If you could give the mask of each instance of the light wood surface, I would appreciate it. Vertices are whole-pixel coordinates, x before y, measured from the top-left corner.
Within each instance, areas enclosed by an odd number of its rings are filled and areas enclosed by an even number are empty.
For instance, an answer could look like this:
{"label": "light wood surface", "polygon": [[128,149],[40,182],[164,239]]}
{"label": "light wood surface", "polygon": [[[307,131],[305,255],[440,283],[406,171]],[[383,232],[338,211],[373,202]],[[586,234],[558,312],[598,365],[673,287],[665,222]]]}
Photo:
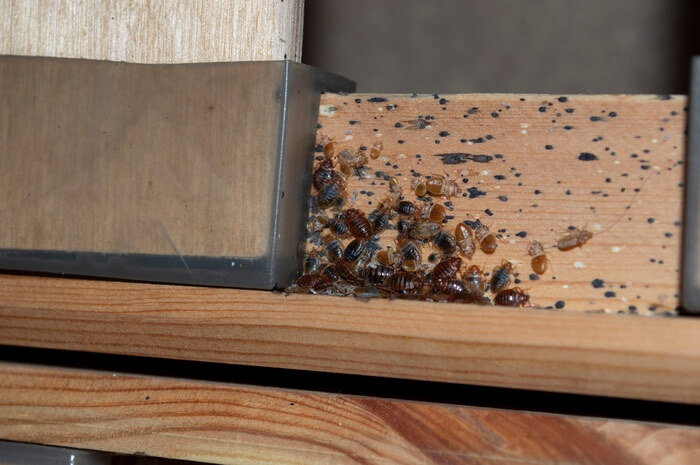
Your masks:
{"label": "light wood surface", "polygon": [[380,299],[365,301],[348,298],[253,291],[21,276],[0,275],[0,344],[148,356],[310,370],[430,380],[691,403],[700,403],[700,320],[681,318],[649,318],[587,314]]}
{"label": "light wood surface", "polygon": [[135,2],[72,0],[12,0],[0,2],[0,54],[78,58],[145,63],[179,63],[290,59],[301,62],[301,53],[303,18],[303,0],[183,0],[164,2],[141,0]]}
{"label": "light wood surface", "polygon": [[[685,152],[686,102],[685,96],[579,95],[527,95],[493,94],[416,96],[381,94],[326,95],[322,97],[318,138],[331,137],[338,145],[338,151],[365,146],[367,151],[379,141],[383,146],[380,158],[367,162],[364,179],[354,175],[348,180],[348,193],[353,205],[369,213],[388,194],[388,177],[396,177],[408,200],[416,197],[411,193],[411,181],[437,174],[455,180],[464,193],[452,198],[451,219],[444,228],[451,232],[458,221],[479,219],[501,238],[495,255],[477,252],[471,261],[489,271],[504,260],[513,261],[521,286],[529,292],[534,307],[563,306],[564,310],[636,313],[650,315],[675,312],[679,304],[682,208]],[[550,262],[548,273],[534,280],[526,250],[531,239],[544,243]],[[592,231],[594,237],[583,246],[563,253],[554,246],[570,226]],[[396,230],[383,234],[383,244],[395,247]],[[424,247],[424,260],[432,250]],[[448,165],[442,160],[463,161]]]}
{"label": "light wood surface", "polygon": [[434,404],[198,382],[0,363],[0,438],[125,453],[134,453],[223,464],[298,464],[309,463],[360,464],[514,464],[519,463],[548,464],[694,464],[700,460],[700,429],[696,428]]}

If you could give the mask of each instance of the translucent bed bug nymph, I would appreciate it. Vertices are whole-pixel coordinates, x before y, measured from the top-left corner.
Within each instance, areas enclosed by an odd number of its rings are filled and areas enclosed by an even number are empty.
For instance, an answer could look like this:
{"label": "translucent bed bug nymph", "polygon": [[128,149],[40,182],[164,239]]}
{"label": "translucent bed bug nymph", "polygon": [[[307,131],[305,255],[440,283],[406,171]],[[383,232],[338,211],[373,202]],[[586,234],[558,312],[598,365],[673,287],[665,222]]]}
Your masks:
{"label": "translucent bed bug nymph", "polygon": [[531,266],[534,272],[540,275],[544,274],[547,270],[549,261],[543,246],[540,242],[536,241],[531,241],[528,246],[527,254],[531,256]]}
{"label": "translucent bed bug nymph", "polygon": [[589,240],[593,237],[593,233],[590,232],[585,229],[574,228],[557,241],[557,248],[562,251],[567,251],[572,249],[576,247],[581,247]]}

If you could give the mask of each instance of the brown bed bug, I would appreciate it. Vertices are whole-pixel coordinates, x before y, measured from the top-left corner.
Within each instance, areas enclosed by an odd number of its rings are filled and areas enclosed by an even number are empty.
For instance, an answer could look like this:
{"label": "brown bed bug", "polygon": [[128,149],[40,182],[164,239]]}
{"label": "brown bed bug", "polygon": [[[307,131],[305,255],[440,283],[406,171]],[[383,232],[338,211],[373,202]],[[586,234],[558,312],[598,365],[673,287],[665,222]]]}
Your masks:
{"label": "brown bed bug", "polygon": [[515,288],[505,289],[497,293],[494,299],[494,304],[502,306],[521,307],[526,305],[529,301],[529,295],[522,289],[518,287],[513,287]]}
{"label": "brown bed bug", "polygon": [[435,267],[431,273],[433,281],[442,280],[454,277],[461,268],[462,264],[462,259],[458,257],[448,257],[439,262]]}
{"label": "brown bed bug", "polygon": [[385,265],[380,263],[376,265],[371,267],[369,266],[364,269],[362,273],[363,278],[372,284],[379,285],[383,285],[390,276],[394,274],[396,270],[391,266]]}
{"label": "brown bed bug", "polygon": [[451,233],[444,231],[440,231],[433,240],[433,244],[441,251],[446,254],[452,254],[456,252],[458,248],[457,243],[454,237]]}
{"label": "brown bed bug", "polygon": [[301,276],[297,279],[296,283],[299,288],[303,290],[307,290],[313,293],[326,288],[332,286],[334,282],[332,278],[322,274],[317,274],[305,274]]}
{"label": "brown bed bug", "polygon": [[422,290],[424,283],[421,277],[416,273],[404,271],[400,271],[393,274],[386,279],[386,285],[395,292],[413,294],[418,293]]}
{"label": "brown bed bug", "polygon": [[496,294],[509,286],[511,279],[511,274],[513,269],[513,265],[508,261],[503,261],[501,265],[494,268],[491,278],[490,283],[492,293]]}
{"label": "brown bed bug", "polygon": [[462,223],[458,223],[455,228],[455,232],[454,236],[461,253],[469,259],[472,258],[476,248],[474,242],[472,229],[468,226]]}
{"label": "brown bed bug", "polygon": [[329,183],[322,186],[318,193],[316,197],[316,203],[318,207],[325,210],[333,206],[337,205],[340,200],[341,196],[341,188],[334,184]]}
{"label": "brown bed bug", "polygon": [[422,262],[422,255],[419,247],[412,241],[404,238],[398,241],[399,251],[401,255],[403,261],[407,260],[411,260],[419,264]]}
{"label": "brown bed bug", "polygon": [[442,223],[445,219],[447,215],[447,209],[441,204],[437,203],[433,204],[425,210],[423,215],[427,217],[431,222],[438,223]]}
{"label": "brown bed bug", "polygon": [[345,223],[348,228],[351,235],[361,241],[368,240],[372,235],[372,228],[369,221],[361,210],[352,208],[345,211]]}
{"label": "brown bed bug", "polygon": [[375,159],[379,158],[379,157],[383,148],[383,144],[381,142],[377,142],[373,144],[373,145],[370,149],[370,157],[371,159]]}
{"label": "brown bed bug", "polygon": [[330,235],[326,235],[323,239],[324,248],[323,249],[324,253],[330,262],[334,262],[343,258],[344,250],[340,240]]}
{"label": "brown bed bug", "polygon": [[394,205],[394,210],[398,213],[402,215],[409,216],[417,216],[421,213],[422,209],[414,203],[406,200],[402,200]]}
{"label": "brown bed bug", "polygon": [[329,160],[333,158],[337,149],[337,143],[328,137],[324,136],[321,141],[323,145],[323,153],[325,158]]}
{"label": "brown bed bug", "polygon": [[477,240],[482,251],[487,254],[493,254],[497,247],[497,241],[494,235],[490,231],[488,227],[479,222],[478,226],[474,230],[474,234]]}
{"label": "brown bed bug", "polygon": [[590,232],[585,229],[574,228],[557,241],[557,248],[562,251],[567,251],[572,249],[576,247],[580,247],[593,237],[593,233]]}
{"label": "brown bed bug", "polygon": [[446,278],[434,282],[432,288],[432,292],[436,294],[441,294],[453,296],[462,295],[467,295],[465,283],[461,280],[454,278]]}
{"label": "brown bed bug", "polygon": [[466,288],[466,292],[476,299],[481,299],[485,291],[487,283],[485,276],[484,278],[483,270],[477,265],[471,265],[462,276]]}
{"label": "brown bed bug", "polygon": [[436,196],[452,197],[461,193],[462,191],[455,181],[449,179],[441,175],[434,175],[425,182],[426,189],[431,195]]}
{"label": "brown bed bug", "polygon": [[531,262],[531,266],[534,272],[540,275],[544,274],[547,270],[549,261],[543,246],[540,242],[536,241],[531,241],[528,246],[527,251],[528,255],[532,257]]}

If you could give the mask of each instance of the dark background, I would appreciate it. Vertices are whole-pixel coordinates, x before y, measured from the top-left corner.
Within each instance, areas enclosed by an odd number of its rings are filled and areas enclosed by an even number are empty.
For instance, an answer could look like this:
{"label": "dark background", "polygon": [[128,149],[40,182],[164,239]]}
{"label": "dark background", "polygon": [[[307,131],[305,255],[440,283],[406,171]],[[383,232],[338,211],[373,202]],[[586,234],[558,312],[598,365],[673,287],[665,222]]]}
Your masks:
{"label": "dark background", "polygon": [[344,0],[306,0],[302,62],[343,75],[356,81],[359,92],[408,93],[512,92],[537,93],[687,93],[690,57],[699,53],[700,3],[691,0]]}

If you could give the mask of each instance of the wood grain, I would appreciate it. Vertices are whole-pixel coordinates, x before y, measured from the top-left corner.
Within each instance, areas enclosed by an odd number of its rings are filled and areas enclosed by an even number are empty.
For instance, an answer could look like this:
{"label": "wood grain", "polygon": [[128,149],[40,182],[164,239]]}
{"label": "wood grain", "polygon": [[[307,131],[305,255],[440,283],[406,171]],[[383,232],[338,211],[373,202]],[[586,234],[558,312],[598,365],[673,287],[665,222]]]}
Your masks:
{"label": "wood grain", "polygon": [[[527,288],[534,306],[579,311],[597,311],[609,313],[674,314],[679,303],[682,210],[687,102],[685,96],[582,95],[563,96],[494,94],[454,95],[323,95],[317,140],[330,136],[338,144],[338,150],[370,147],[378,141],[383,145],[382,156],[366,165],[364,178],[350,176],[347,190],[353,204],[369,213],[387,193],[389,177],[396,177],[408,199],[416,198],[411,191],[411,181],[437,174],[453,178],[465,192],[450,199],[452,220],[444,227],[451,232],[458,221],[479,219],[500,237],[498,249],[492,256],[477,252],[472,261],[488,271],[505,259],[514,262],[520,287]],[[533,274],[526,251],[531,239],[545,244],[550,262],[549,271],[541,278]],[[585,228],[595,236],[582,247],[562,253],[554,244],[571,227]],[[394,246],[396,231],[389,231],[383,235],[383,245]],[[424,247],[424,259],[432,251]]]}
{"label": "wood grain", "polygon": [[681,318],[649,318],[587,314],[380,299],[365,301],[348,298],[221,289],[37,277],[0,275],[0,344],[147,356],[417,379],[691,403],[700,403],[700,320]]}
{"label": "wood grain", "polygon": [[700,460],[700,429],[696,428],[520,412],[240,386],[61,369],[0,362],[0,438],[125,453],[133,453],[222,464],[291,464],[314,463],[354,464],[512,464],[519,463],[550,464],[692,464]]}
{"label": "wood grain", "polygon": [[181,0],[166,3],[147,0],[132,2],[111,1],[29,0],[13,0],[0,3],[0,54],[81,58],[142,63],[178,63],[277,60],[301,60],[303,16],[303,0],[236,0]]}

